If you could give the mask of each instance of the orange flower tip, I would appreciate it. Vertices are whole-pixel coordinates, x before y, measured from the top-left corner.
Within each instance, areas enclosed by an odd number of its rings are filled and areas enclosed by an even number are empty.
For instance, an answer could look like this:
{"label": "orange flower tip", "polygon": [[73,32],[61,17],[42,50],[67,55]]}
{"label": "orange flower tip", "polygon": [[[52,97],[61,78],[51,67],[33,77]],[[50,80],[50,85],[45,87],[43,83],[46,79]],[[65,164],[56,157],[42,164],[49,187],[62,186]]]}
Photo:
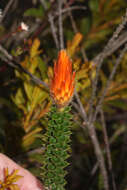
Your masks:
{"label": "orange flower tip", "polygon": [[63,107],[67,105],[70,101],[73,95],[74,89],[75,72],[72,72],[72,63],[65,49],[63,49],[59,52],[57,60],[54,65],[54,75],[50,85],[50,92],[52,97],[54,101],[58,106],[59,107]]}

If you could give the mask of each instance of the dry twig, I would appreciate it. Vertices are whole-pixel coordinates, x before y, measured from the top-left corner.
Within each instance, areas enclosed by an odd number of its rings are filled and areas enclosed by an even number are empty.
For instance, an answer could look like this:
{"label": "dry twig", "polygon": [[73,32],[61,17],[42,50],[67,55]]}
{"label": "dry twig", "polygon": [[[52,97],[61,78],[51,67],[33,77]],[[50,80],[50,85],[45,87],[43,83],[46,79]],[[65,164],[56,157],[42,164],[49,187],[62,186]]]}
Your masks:
{"label": "dry twig", "polygon": [[59,49],[59,42],[57,36],[56,29],[54,21],[54,19],[51,13],[50,12],[48,16],[51,28],[53,38],[57,49]]}
{"label": "dry twig", "polygon": [[107,132],[105,119],[103,110],[101,109],[100,108],[101,121],[102,125],[102,129],[104,136],[105,147],[105,151],[107,156],[108,165],[111,178],[112,182],[112,189],[115,190],[116,190],[116,186],[115,182],[114,175],[112,167],[112,161],[111,157],[110,146]]}
{"label": "dry twig", "polygon": [[9,1],[5,8],[3,12],[2,17],[0,17],[0,22],[1,24],[7,14],[9,9],[10,9],[11,6],[14,0],[9,0]]}
{"label": "dry twig", "polygon": [[102,95],[101,95],[97,105],[96,108],[93,119],[93,123],[95,121],[98,113],[105,97],[108,89],[113,78],[119,65],[120,64],[122,59],[124,55],[127,50],[127,43],[124,48],[121,52],[118,58],[117,59],[113,69],[111,73],[104,89]]}
{"label": "dry twig", "polygon": [[63,0],[58,0],[58,5],[59,19],[58,21],[59,25],[59,31],[60,45],[60,49],[64,49],[64,44],[63,31],[63,27],[62,14],[62,10]]}
{"label": "dry twig", "polygon": [[1,59],[6,62],[6,63],[12,67],[25,73],[30,76],[31,80],[33,81],[38,85],[42,85],[47,88],[48,88],[48,85],[44,82],[40,80],[40,79],[33,75],[19,64],[18,63],[16,60],[14,60],[12,56],[0,45],[0,50],[4,55],[6,57],[1,56]]}

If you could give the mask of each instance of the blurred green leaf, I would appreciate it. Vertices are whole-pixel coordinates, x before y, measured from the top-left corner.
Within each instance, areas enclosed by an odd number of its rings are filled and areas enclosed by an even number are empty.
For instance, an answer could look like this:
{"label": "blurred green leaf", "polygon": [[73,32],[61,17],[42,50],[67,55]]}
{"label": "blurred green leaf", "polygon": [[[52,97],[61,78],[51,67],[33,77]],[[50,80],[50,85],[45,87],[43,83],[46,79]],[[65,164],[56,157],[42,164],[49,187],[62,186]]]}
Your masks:
{"label": "blurred green leaf", "polygon": [[108,101],[108,103],[109,105],[115,107],[119,108],[125,111],[127,111],[127,107],[126,103],[122,100],[120,99],[116,99],[118,100]]}
{"label": "blurred green leaf", "polygon": [[44,15],[44,10],[42,6],[39,6],[39,8],[31,8],[27,10],[24,12],[24,16],[28,16],[39,17],[43,17]]}
{"label": "blurred green leaf", "polygon": [[80,22],[80,30],[83,35],[85,35],[89,32],[91,25],[91,18],[90,17],[87,17],[83,18]]}
{"label": "blurred green leaf", "polygon": [[47,79],[47,66],[45,62],[44,62],[40,56],[38,56],[38,62],[39,62],[38,66],[41,73],[41,77],[43,81],[46,77]]}
{"label": "blurred green leaf", "polygon": [[88,4],[89,2],[89,6],[92,12],[98,12],[99,8],[99,0],[89,0]]}

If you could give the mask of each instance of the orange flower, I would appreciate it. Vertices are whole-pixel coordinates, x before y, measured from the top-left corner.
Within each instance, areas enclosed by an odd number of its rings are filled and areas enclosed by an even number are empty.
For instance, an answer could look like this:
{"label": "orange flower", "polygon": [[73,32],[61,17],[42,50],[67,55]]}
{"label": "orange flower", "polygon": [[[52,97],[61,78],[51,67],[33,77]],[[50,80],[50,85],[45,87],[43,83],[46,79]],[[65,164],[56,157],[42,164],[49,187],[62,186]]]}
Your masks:
{"label": "orange flower", "polygon": [[72,63],[67,54],[66,50],[61,50],[59,53],[58,58],[54,65],[54,75],[52,80],[51,83],[50,89],[51,95],[53,98],[56,104],[60,107],[62,107],[68,104],[72,97],[74,90],[74,84],[75,76],[75,72],[72,73]]}

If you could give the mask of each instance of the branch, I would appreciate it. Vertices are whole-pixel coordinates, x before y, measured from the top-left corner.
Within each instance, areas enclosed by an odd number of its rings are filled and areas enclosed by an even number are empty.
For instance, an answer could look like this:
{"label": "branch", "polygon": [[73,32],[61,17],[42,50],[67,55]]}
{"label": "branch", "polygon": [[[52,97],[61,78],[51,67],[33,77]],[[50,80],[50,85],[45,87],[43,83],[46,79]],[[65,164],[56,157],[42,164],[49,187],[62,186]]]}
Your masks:
{"label": "branch", "polygon": [[75,96],[76,96],[80,111],[79,112],[83,120],[84,120],[85,126],[83,125],[82,129],[83,127],[83,130],[87,131],[86,130],[85,125],[86,127],[87,126],[89,134],[93,144],[94,149],[97,159],[97,160],[99,164],[100,169],[104,180],[104,188],[105,190],[109,190],[108,177],[105,164],[104,159],[100,146],[96,133],[95,128],[93,124],[89,123],[88,119],[87,121],[86,113],[82,104],[80,100],[77,96],[77,94],[75,91]]}
{"label": "branch", "polygon": [[42,85],[47,88],[48,88],[48,85],[44,82],[40,80],[40,79],[33,75],[19,64],[18,62],[17,64],[17,61],[13,59],[13,58],[0,44],[0,51],[4,54],[6,58],[5,59],[2,55],[1,58],[2,60],[6,62],[6,63],[12,67],[25,73],[30,76],[31,80],[33,81],[38,85]]}
{"label": "branch", "polygon": [[40,2],[45,10],[47,10],[47,6],[45,2],[45,0],[40,0]]}
{"label": "branch", "polygon": [[108,89],[113,78],[120,63],[124,55],[127,50],[127,43],[122,51],[121,51],[120,55],[116,61],[116,64],[115,64],[113,69],[106,84],[106,85],[102,94],[96,107],[95,113],[93,119],[93,123],[95,121],[97,116],[98,112],[99,111],[105,97]]}
{"label": "branch", "polygon": [[[61,10],[61,13],[64,14],[67,12],[69,12],[75,10],[84,10],[88,9],[84,6],[71,6],[73,7],[68,7]],[[59,15],[59,12],[55,12],[54,14],[54,18],[55,17]]]}
{"label": "branch", "polygon": [[53,38],[57,49],[59,48],[59,43],[56,32],[56,27],[55,26],[53,17],[51,13],[50,12],[48,16],[51,28]]}
{"label": "branch", "polygon": [[126,23],[127,23],[127,10],[126,8],[126,12],[124,17],[122,17],[122,21],[118,26],[116,29],[116,30],[113,34],[111,38],[108,42],[108,43],[104,49],[105,52],[110,48],[115,41],[116,37],[117,39],[120,33],[124,28]]}
{"label": "branch", "polygon": [[94,100],[96,96],[97,86],[99,78],[99,76],[100,72],[99,72],[103,63],[104,59],[110,55],[122,45],[127,41],[127,35],[125,39],[125,35],[124,37],[122,41],[120,39],[121,36],[123,37],[122,34],[117,40],[116,39],[124,27],[127,19],[127,11],[126,9],[126,13],[124,18],[122,22],[117,28],[110,40],[108,42],[103,51],[91,61],[95,62],[94,63],[94,65],[97,65],[96,72],[96,79],[95,77],[92,81],[92,93],[90,103],[90,107],[89,109],[91,113],[90,116],[91,121],[93,117],[93,110]]}
{"label": "branch", "polygon": [[87,116],[86,112],[80,100],[78,93],[76,91],[75,89],[74,95],[76,99],[79,106],[78,108],[77,106],[79,112],[79,108],[80,110],[81,115],[82,113],[83,119],[84,120],[86,124],[87,121],[88,123]]}
{"label": "branch", "polygon": [[14,0],[10,0],[6,6],[2,15],[2,17],[0,17],[0,22],[1,24],[6,15],[12,4]]}
{"label": "branch", "polygon": [[58,6],[59,18],[58,23],[59,21],[59,31],[60,45],[60,49],[64,49],[64,43],[63,32],[63,28],[62,15],[62,10],[63,0],[58,0]]}
{"label": "branch", "polygon": [[100,169],[103,177],[104,183],[104,188],[105,190],[109,190],[108,176],[106,168],[104,159],[103,154],[101,150],[99,142],[96,134],[95,127],[93,124],[89,124],[88,122],[87,126],[89,133],[90,136],[93,144],[95,153],[97,158],[97,160],[99,164]]}
{"label": "branch", "polygon": [[104,136],[105,148],[106,146],[105,150],[107,157],[109,169],[110,175],[111,175],[112,183],[113,190],[116,190],[116,186],[115,182],[114,175],[112,168],[112,162],[110,148],[109,141],[107,133],[106,124],[103,110],[101,108],[100,110],[101,118],[102,128]]}
{"label": "branch", "polygon": [[[68,11],[68,15],[69,15],[72,26],[73,30],[75,34],[78,32],[78,28],[77,28],[75,20],[73,18],[72,12],[70,12],[74,9],[72,9],[73,7],[68,7],[67,9]],[[83,47],[81,47],[81,51],[84,61],[84,62],[88,62],[88,59],[85,51]],[[82,9],[86,10],[86,7],[82,7]],[[74,8],[78,7],[76,6],[74,7]]]}
{"label": "branch", "polygon": [[113,53],[117,50],[124,44],[127,42],[127,32],[124,32],[124,33],[120,35],[118,39],[117,39],[111,44],[110,48],[107,49],[107,47],[105,52],[103,55],[103,52],[102,52],[93,59],[92,62],[95,64],[93,65],[98,65],[99,62],[102,57],[103,57],[103,60],[111,55],[113,54],[111,53]]}

